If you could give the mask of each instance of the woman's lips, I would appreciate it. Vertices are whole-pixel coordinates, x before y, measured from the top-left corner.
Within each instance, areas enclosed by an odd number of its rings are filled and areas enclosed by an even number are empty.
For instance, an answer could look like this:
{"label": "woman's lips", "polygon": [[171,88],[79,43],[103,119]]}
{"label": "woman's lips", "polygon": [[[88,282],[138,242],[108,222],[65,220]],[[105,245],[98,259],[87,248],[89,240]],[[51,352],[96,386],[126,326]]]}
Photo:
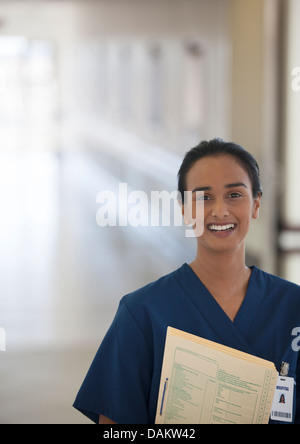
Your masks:
{"label": "woman's lips", "polygon": [[208,229],[211,233],[220,237],[225,237],[230,234],[234,231],[237,225],[234,223],[219,224],[213,223],[215,224],[210,224],[208,225]]}

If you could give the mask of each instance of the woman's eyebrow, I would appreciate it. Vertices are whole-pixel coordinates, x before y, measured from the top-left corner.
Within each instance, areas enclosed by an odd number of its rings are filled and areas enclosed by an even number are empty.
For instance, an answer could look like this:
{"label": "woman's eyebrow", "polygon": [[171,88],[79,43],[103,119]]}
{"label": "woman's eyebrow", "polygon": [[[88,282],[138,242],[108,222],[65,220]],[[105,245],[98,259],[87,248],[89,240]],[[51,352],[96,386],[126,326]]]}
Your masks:
{"label": "woman's eyebrow", "polygon": [[[238,182],[234,183],[227,184],[223,187],[227,188],[231,188],[242,187],[249,188],[242,182]],[[208,186],[203,186],[205,187],[197,187],[192,190],[192,194],[193,193],[200,191],[208,191],[212,190],[212,187]]]}
{"label": "woman's eyebrow", "polygon": [[204,187],[197,187],[192,190],[192,194],[193,193],[200,191],[207,191],[212,190],[212,188],[208,186]]}
{"label": "woman's eyebrow", "polygon": [[249,188],[242,182],[238,182],[234,183],[225,185],[225,188],[229,188],[242,187]]}

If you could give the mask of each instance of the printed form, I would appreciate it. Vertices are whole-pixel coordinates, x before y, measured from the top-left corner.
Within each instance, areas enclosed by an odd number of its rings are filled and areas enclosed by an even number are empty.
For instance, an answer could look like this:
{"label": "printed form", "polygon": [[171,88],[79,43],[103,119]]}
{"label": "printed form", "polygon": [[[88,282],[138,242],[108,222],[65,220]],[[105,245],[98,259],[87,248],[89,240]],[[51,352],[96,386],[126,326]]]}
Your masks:
{"label": "printed form", "polygon": [[157,407],[156,424],[267,424],[269,420],[278,373],[273,363],[239,351],[172,328],[168,327]]}

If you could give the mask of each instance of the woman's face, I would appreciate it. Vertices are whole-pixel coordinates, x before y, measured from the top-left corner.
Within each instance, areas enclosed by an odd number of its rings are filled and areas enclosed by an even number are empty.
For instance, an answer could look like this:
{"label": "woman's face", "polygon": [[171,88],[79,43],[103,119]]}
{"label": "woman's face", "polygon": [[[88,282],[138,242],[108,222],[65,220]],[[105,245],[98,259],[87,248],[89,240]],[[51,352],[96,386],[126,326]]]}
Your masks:
{"label": "woman's face", "polygon": [[197,202],[197,197],[196,192],[201,191],[199,198],[204,201],[204,230],[202,235],[198,239],[199,246],[215,251],[233,250],[245,244],[245,240],[250,228],[251,219],[257,219],[259,214],[260,200],[260,196],[256,198],[253,197],[251,181],[245,169],[240,166],[235,157],[228,155],[219,155],[200,159],[195,163],[187,174],[186,179],[186,191],[192,191],[193,206],[194,212]]}

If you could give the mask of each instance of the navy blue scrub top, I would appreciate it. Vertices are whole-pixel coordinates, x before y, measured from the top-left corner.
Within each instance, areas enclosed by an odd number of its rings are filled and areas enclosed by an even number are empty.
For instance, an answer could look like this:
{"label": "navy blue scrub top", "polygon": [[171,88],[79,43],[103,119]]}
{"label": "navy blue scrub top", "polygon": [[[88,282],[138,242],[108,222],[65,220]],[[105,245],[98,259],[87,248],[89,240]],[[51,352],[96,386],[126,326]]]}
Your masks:
{"label": "navy blue scrub top", "polygon": [[[120,424],[153,424],[155,420],[158,393],[167,327],[170,326],[254,355],[273,362],[279,372],[283,361],[290,364],[288,377],[294,377],[300,383],[300,362],[298,366],[298,350],[300,343],[293,334],[294,328],[300,328],[300,287],[294,284],[253,267],[245,299],[234,321],[231,321],[189,266],[185,263],[181,268],[122,298],[115,317],[98,351],[75,400],[74,407],[98,424],[100,414]],[[295,385],[294,408],[293,423],[300,423],[300,386]]]}

